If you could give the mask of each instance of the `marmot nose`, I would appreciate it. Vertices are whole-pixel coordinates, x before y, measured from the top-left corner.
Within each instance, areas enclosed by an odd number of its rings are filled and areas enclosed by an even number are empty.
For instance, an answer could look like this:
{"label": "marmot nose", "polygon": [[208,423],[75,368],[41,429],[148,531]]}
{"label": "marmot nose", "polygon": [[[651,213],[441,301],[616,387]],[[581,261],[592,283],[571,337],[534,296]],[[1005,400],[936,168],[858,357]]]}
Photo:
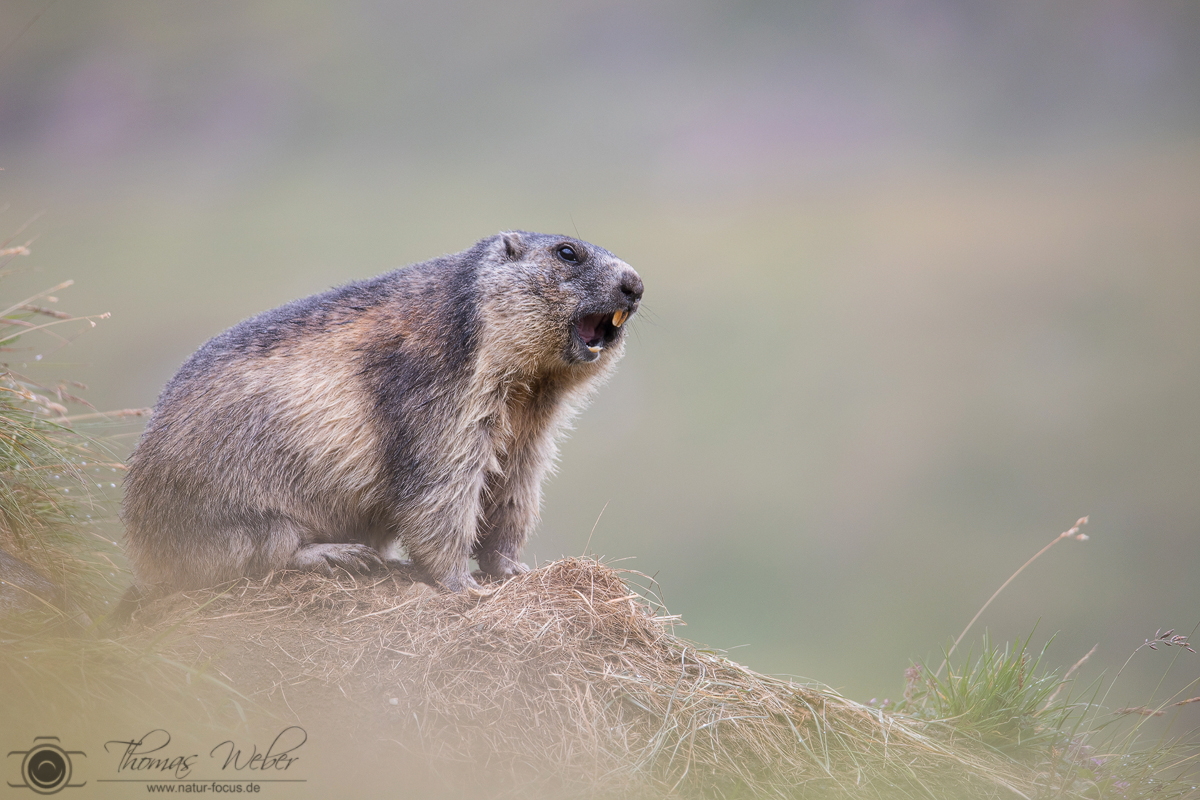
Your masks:
{"label": "marmot nose", "polygon": [[620,289],[630,302],[637,302],[642,297],[643,291],[643,282],[635,272],[629,271],[623,274],[621,280]]}

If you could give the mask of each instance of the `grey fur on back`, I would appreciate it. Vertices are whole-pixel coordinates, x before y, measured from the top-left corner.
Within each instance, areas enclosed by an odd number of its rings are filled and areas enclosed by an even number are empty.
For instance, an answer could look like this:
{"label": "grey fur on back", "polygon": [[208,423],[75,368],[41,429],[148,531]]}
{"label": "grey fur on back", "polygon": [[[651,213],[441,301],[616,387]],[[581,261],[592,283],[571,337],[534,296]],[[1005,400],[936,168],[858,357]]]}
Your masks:
{"label": "grey fur on back", "polygon": [[625,319],[638,308],[642,282],[630,267],[605,250],[571,238],[511,231],[481,241],[472,248],[299,300],[242,322],[201,346],[167,384],[130,462],[122,511],[137,586],[150,594],[197,587],[276,569],[369,569],[402,546],[430,579],[453,591],[474,586],[468,559],[474,555],[484,571],[500,578],[524,570],[519,554],[538,517],[541,483],[556,458],[556,439],[623,354]]}

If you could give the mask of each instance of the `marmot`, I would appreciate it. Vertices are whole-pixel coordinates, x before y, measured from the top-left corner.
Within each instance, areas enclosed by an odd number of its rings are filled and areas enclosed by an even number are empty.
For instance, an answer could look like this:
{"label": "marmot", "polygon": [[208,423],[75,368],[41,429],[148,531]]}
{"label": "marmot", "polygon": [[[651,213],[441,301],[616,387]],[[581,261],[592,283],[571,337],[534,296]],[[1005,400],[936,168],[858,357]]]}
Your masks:
{"label": "marmot", "polygon": [[539,516],[541,484],[557,456],[556,440],[623,354],[625,323],[637,310],[644,288],[638,273],[606,250],[574,238],[508,231],[481,241],[464,252],[430,260],[299,300],[244,321],[209,341],[188,359],[162,391],[150,421],[130,460],[122,509],[137,591],[146,595],[199,587],[278,569],[363,571],[399,556],[399,543],[429,580],[452,592],[477,587],[468,563],[473,556],[487,575],[503,578],[527,570],[519,555]]}

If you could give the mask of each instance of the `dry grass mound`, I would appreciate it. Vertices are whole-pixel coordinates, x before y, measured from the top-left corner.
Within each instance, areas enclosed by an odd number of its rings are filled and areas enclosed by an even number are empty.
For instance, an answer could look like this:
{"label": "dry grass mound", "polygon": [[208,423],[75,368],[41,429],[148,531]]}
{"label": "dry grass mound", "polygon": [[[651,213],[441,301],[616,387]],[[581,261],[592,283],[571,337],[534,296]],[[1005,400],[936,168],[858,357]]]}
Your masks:
{"label": "dry grass mound", "polygon": [[638,577],[591,560],[570,558],[545,565],[474,596],[442,594],[398,569],[384,576],[330,579],[296,572],[165,599],[138,612],[139,636],[152,637],[174,658],[210,673],[254,701],[327,726],[340,719],[363,738],[392,740],[429,763],[454,765],[455,782],[513,790],[611,796],[937,797],[1020,796],[1031,793],[1012,766],[939,739],[915,721],[894,718],[841,697],[830,689],[766,677],[673,634],[674,617],[656,615],[652,603],[626,583]]}
{"label": "dry grass mound", "polygon": [[[901,723],[817,687],[799,686],[761,676],[673,635],[673,617],[657,615],[643,595],[630,590],[624,574],[589,559],[564,559],[470,597],[441,594],[402,570],[367,578],[286,574],[162,600],[139,611],[139,627],[114,640],[90,623],[105,614],[120,570],[116,543],[96,524],[121,467],[101,444],[69,427],[79,421],[115,423],[145,410],[68,416],[65,404],[79,402],[65,382],[46,387],[16,373],[0,371],[0,666],[0,684],[6,692],[6,719],[90,725],[104,735],[178,712],[195,716],[197,724],[221,724],[227,699],[244,715],[248,701],[269,715],[289,717],[329,738],[332,730],[376,756],[384,742],[404,753],[371,771],[412,789],[411,777],[396,766],[430,766],[428,786],[461,796],[461,787],[528,794],[739,796],[922,795],[960,796],[964,786],[990,795],[1009,782],[992,762],[962,755],[929,737],[915,724]],[[41,295],[1,310],[0,349],[12,350],[16,337],[59,323],[91,324],[30,303]],[[215,696],[192,686],[196,673],[220,682]]]}

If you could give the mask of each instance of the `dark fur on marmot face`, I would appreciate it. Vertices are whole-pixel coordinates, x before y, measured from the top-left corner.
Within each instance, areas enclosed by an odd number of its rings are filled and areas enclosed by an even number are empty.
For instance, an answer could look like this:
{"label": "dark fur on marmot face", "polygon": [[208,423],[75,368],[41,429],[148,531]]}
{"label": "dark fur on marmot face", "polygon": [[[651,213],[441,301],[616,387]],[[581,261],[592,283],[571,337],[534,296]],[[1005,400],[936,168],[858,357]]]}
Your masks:
{"label": "dark fur on marmot face", "polygon": [[429,579],[451,591],[477,586],[469,571],[470,556],[491,576],[505,577],[528,568],[519,562],[522,547],[538,519],[541,483],[556,458],[556,439],[623,354],[625,321],[637,310],[643,287],[637,272],[609,252],[577,239],[511,231],[482,240],[472,248],[299,300],[242,322],[203,345],[167,384],[130,462],[122,511],[137,586],[150,594],[199,587],[275,569],[366,570],[403,548]]}

